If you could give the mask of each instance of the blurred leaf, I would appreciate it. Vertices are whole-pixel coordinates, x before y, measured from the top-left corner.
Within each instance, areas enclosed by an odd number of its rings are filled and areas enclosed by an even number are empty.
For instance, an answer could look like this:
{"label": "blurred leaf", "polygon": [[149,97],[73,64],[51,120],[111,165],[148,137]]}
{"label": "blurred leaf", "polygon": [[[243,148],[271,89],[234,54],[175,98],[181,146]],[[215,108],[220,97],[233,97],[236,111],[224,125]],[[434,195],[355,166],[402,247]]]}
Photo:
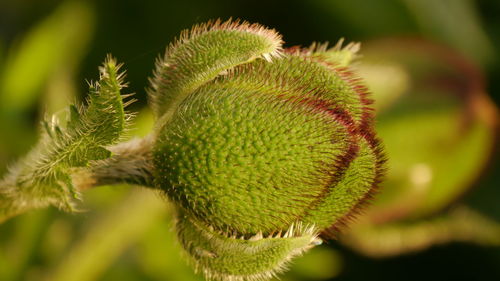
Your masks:
{"label": "blurred leaf", "polygon": [[44,262],[44,264],[51,264],[57,262],[59,257],[63,254],[71,242],[73,238],[77,235],[74,225],[78,218],[73,217],[61,216],[53,216],[47,224],[48,229],[46,233],[43,237],[43,241],[41,241],[41,245],[39,250],[40,256]]}
{"label": "blurred leaf", "polygon": [[[0,258],[0,279],[12,281],[23,280],[26,273],[30,268],[37,255],[41,243],[40,243],[49,224],[48,225],[51,209],[29,213],[22,216],[12,224],[12,234],[8,236],[10,238],[7,243],[2,243],[0,246],[0,251],[3,255],[6,263],[2,265],[2,262]],[[0,232],[9,229],[7,225],[0,225]]]}
{"label": "blurred leaf", "polygon": [[154,116],[152,110],[146,107],[145,107],[138,112],[136,117],[134,119],[134,124],[132,124],[131,132],[130,132],[133,136],[142,137],[143,137],[151,133],[154,125]]}
{"label": "blurred leaf", "polygon": [[318,0],[313,2],[319,7],[331,13],[331,17],[340,18],[345,22],[345,28],[354,29],[358,32],[370,36],[375,36],[390,33],[399,33],[413,29],[413,23],[407,14],[407,10],[400,0],[378,1],[353,0],[349,1],[334,0],[330,1]]}
{"label": "blurred leaf", "polygon": [[493,48],[492,44],[481,25],[473,0],[443,0],[439,1],[431,0],[401,0],[408,7],[423,33],[438,41],[444,42],[460,50],[469,57],[482,64],[490,62],[495,54]]}
{"label": "blurred leaf", "polygon": [[19,111],[31,107],[37,101],[37,95],[47,79],[57,66],[63,64],[73,64],[77,62],[89,38],[93,22],[92,13],[89,5],[85,2],[67,1],[52,14],[28,33],[15,48],[11,49],[5,62],[4,75],[0,79],[0,110]]}
{"label": "blurred leaf", "polygon": [[138,250],[139,254],[137,258],[137,265],[149,276],[155,280],[175,281],[179,280],[188,281],[200,281],[204,280],[201,274],[195,274],[190,266],[188,266],[188,260],[176,238],[176,234],[173,230],[174,226],[174,221],[172,215],[167,218],[157,222],[144,235],[140,242]]}
{"label": "blurred leaf", "polygon": [[373,95],[374,105],[375,112],[380,112],[385,110],[389,107],[409,89],[411,80],[410,81],[409,73],[398,63],[392,63],[388,61],[381,61],[383,60],[359,64],[356,68],[359,75],[364,78],[367,85],[368,84]]}
{"label": "blurred leaf", "polygon": [[492,133],[484,123],[478,122],[469,125],[466,132],[461,130],[461,109],[451,106],[432,109],[421,108],[420,112],[415,109],[406,109],[407,114],[400,114],[380,121],[377,130],[384,141],[389,159],[389,175],[387,181],[383,184],[384,189],[377,201],[380,204],[388,203],[393,204],[391,211],[405,212],[406,208],[413,216],[425,215],[440,209],[463,193],[477,176],[488,158],[492,145]]}
{"label": "blurred leaf", "polygon": [[91,225],[86,228],[86,234],[79,240],[74,245],[49,276],[44,280],[57,281],[86,281],[97,280],[122,253],[122,252],[136,242],[156,221],[165,219],[166,211],[166,205],[164,201],[158,198],[149,190],[133,190],[125,200],[97,219]]}
{"label": "blurred leaf", "polygon": [[[81,61],[82,56],[92,33],[94,19],[91,7],[86,2],[66,1],[55,11],[25,34],[17,43],[10,47],[4,61],[0,50],[0,132],[10,132],[0,139],[0,175],[4,172],[6,164],[16,156],[24,153],[33,143],[35,139],[35,131],[31,117],[33,107],[37,101],[46,107],[49,114],[54,113],[67,105],[67,101],[74,101],[75,95],[73,80],[77,64]],[[42,88],[47,85],[48,87],[47,95],[41,99]]]}
{"label": "blurred leaf", "polygon": [[339,252],[325,246],[312,248],[306,255],[300,257],[295,260],[290,272],[285,275],[286,280],[325,280],[333,278],[339,275],[343,267],[343,261]]}
{"label": "blurred leaf", "polygon": [[4,44],[0,39],[0,76],[1,78],[2,74],[4,66],[3,67],[4,61],[4,54],[5,56],[4,49]]}

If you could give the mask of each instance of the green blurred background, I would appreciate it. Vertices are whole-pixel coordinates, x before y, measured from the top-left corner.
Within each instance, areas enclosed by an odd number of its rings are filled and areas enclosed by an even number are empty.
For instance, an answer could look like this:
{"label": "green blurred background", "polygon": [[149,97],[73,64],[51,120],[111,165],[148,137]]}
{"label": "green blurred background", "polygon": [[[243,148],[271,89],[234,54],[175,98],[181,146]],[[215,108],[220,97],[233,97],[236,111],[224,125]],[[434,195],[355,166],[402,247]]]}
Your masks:
{"label": "green blurred background", "polygon": [[[63,115],[62,111],[68,103],[83,100],[87,89],[86,80],[97,79],[97,69],[108,52],[124,62],[129,84],[127,91],[135,93],[138,100],[129,110],[139,112],[131,135],[144,136],[151,127],[152,118],[147,108],[145,90],[155,59],[180,32],[194,24],[217,18],[238,18],[272,27],[284,35],[286,46],[301,45],[306,46],[315,41],[335,43],[340,37],[353,41],[370,42],[390,37],[416,37],[447,46],[475,64],[485,77],[486,94],[498,105],[500,98],[500,0],[387,0],[381,1],[359,0],[264,1],[196,0],[155,1],[109,0],[82,1],[60,0],[0,0],[0,174],[4,173],[8,164],[28,150],[36,140],[38,120],[45,114]],[[116,186],[98,188],[85,193],[81,213],[66,214],[54,209],[34,211],[12,219],[0,226],[0,280],[201,280],[182,260],[180,249],[174,238],[171,211],[158,195],[135,188]],[[379,259],[367,257],[335,242],[317,248],[296,262],[282,279],[290,280],[500,280],[500,248],[474,245],[470,243],[449,243],[418,252]],[[497,150],[490,157],[490,164],[461,202],[481,212],[496,221],[500,221],[500,163]]]}

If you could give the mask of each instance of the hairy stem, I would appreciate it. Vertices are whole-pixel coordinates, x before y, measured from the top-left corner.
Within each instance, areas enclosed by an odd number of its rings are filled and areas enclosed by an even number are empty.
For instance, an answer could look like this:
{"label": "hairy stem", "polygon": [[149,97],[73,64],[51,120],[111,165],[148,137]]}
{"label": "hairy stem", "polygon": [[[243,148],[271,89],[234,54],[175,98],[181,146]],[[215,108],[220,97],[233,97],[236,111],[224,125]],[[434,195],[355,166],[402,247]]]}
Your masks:
{"label": "hairy stem", "polygon": [[109,159],[103,160],[93,161],[89,168],[81,169],[77,169],[72,175],[73,183],[78,190],[82,191],[93,187],[105,185],[124,184],[138,185],[153,188],[153,177],[152,173],[153,169],[151,158],[151,153],[152,137],[148,136],[144,138],[135,138],[129,141],[114,146],[108,149],[114,154]]}
{"label": "hairy stem", "polygon": [[[124,183],[149,187],[153,187],[152,166],[150,159],[151,137],[146,137],[141,139],[133,139],[127,142],[121,143],[108,149],[114,154],[109,159],[92,161],[90,167],[86,168],[74,168],[71,173],[72,183],[76,190],[81,191],[97,186],[119,184]],[[37,197],[31,198],[23,195],[22,189],[16,187],[16,179],[15,175],[3,180],[0,184],[0,223],[9,218],[33,209],[43,207],[44,204],[40,205]]]}

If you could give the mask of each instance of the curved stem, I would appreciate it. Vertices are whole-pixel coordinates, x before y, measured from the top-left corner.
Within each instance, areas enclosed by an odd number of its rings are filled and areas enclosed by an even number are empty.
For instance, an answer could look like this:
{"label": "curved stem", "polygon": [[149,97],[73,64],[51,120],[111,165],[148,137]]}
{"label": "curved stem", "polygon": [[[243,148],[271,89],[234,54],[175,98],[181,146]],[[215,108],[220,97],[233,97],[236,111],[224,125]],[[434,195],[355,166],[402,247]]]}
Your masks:
{"label": "curved stem", "polygon": [[461,206],[446,213],[430,218],[412,222],[402,223],[404,222],[379,225],[361,225],[352,229],[339,238],[341,241],[352,248],[368,256],[377,257],[386,257],[415,252],[426,249],[433,246],[453,242],[463,242],[486,246],[500,246],[500,224],[465,206]]}

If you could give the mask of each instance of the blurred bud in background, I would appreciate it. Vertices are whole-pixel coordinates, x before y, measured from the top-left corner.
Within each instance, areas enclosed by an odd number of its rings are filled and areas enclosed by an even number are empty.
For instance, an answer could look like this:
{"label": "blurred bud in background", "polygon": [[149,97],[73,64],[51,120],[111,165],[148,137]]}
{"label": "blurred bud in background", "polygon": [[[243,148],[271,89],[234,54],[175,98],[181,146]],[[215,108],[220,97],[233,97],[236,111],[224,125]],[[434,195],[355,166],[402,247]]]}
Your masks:
{"label": "blurred bud in background", "polygon": [[[498,126],[498,111],[485,93],[483,76],[475,65],[455,51],[437,44],[422,40],[405,38],[381,40],[365,44],[363,51],[364,56],[356,68],[365,79],[374,96],[377,113],[377,130],[384,141],[389,161],[389,169],[380,193],[357,224],[343,236],[344,242],[366,254],[374,256],[390,255],[423,249],[431,245],[454,241],[472,241],[480,243],[500,245],[500,227],[485,221],[471,210],[451,211],[446,210],[475,185],[493,156]],[[496,239],[489,238],[498,235]]]}

